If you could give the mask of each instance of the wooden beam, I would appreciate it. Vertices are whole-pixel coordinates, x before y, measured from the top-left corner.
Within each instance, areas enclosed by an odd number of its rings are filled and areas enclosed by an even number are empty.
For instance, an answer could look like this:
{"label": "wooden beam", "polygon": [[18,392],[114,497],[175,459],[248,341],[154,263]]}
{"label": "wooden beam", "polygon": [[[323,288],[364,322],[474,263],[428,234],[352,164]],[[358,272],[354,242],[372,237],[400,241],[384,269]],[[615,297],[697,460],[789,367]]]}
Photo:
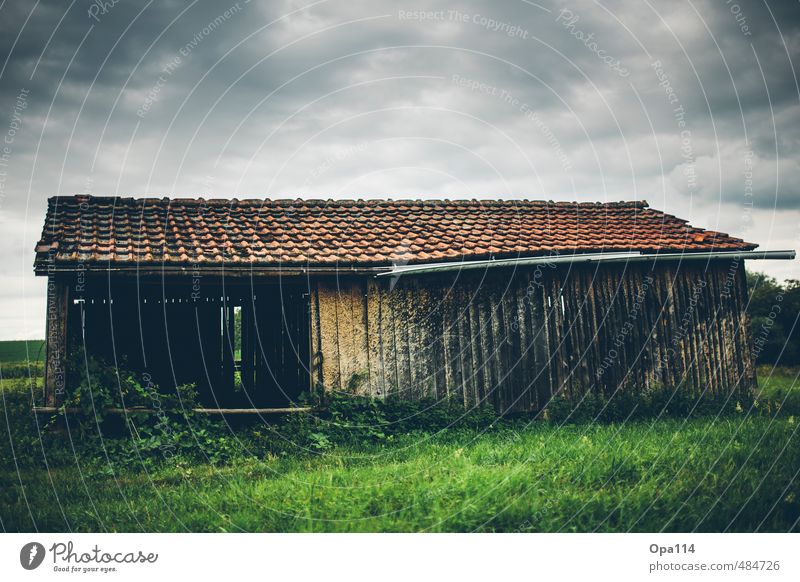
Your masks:
{"label": "wooden beam", "polygon": [[[190,410],[194,413],[210,415],[237,415],[258,414],[263,415],[305,413],[311,413],[318,410],[312,407],[296,407],[292,408],[194,408]],[[110,407],[102,410],[106,414],[133,414],[140,413],[151,414],[162,413],[165,411],[148,408],[118,408]],[[55,414],[63,409],[55,406],[33,407],[33,413],[50,414]],[[67,407],[62,410],[69,414],[78,414],[84,412],[81,408],[73,407]]]}
{"label": "wooden beam", "polygon": [[65,389],[67,338],[67,314],[68,286],[51,275],[48,279],[47,292],[47,311],[44,390],[45,394],[45,402],[50,406],[58,406],[64,401]]}

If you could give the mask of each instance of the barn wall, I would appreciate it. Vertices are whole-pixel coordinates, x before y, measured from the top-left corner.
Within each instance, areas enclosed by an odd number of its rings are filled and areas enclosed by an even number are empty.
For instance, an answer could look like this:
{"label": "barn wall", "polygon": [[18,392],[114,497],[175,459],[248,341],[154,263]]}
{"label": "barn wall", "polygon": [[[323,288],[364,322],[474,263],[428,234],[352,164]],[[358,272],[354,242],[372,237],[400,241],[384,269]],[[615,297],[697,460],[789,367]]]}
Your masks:
{"label": "barn wall", "polygon": [[702,264],[642,263],[608,266],[539,266],[513,271],[504,269],[474,274],[406,276],[397,280],[362,278],[318,279],[312,300],[312,382],[323,390],[385,397],[450,399],[468,406],[487,401],[501,411],[539,410],[558,391],[576,401],[588,390],[609,395],[619,388],[630,391],[650,390],[658,386],[677,387],[694,394],[722,394],[754,387],[755,375],[745,331],[746,290],[743,263],[716,261]]}

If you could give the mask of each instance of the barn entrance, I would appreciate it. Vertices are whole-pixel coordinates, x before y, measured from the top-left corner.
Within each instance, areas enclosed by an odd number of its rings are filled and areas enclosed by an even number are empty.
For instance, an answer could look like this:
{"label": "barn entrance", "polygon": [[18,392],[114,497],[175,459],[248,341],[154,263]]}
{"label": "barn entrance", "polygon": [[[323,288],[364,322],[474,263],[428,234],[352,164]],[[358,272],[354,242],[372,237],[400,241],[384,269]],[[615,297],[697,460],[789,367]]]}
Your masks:
{"label": "barn entrance", "polygon": [[175,281],[118,278],[87,281],[81,293],[75,293],[71,299],[69,321],[80,325],[67,325],[71,341],[86,347],[86,352],[126,370],[149,375],[162,391],[190,382],[196,385],[201,406],[211,408],[283,408],[295,404],[302,393],[310,390],[310,303],[306,280],[231,278],[216,280],[183,277]]}

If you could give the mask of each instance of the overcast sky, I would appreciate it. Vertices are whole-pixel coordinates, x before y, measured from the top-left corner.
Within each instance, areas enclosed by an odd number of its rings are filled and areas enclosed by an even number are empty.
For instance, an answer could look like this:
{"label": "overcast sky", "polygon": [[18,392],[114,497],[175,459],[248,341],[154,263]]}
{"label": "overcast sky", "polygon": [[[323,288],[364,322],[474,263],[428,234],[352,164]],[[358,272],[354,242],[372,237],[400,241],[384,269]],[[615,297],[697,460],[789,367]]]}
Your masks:
{"label": "overcast sky", "polygon": [[[486,2],[227,1],[203,2],[78,1],[0,3],[0,265],[0,340],[44,337],[45,281],[32,274],[33,251],[50,195],[83,193],[130,196],[519,198],[592,201],[647,199],[651,206],[687,218],[697,226],[724,231],[773,249],[800,248],[800,98],[796,64],[800,49],[800,7],[796,1],[561,2],[557,0]],[[800,262],[751,262],[750,266],[781,278],[800,278]]]}

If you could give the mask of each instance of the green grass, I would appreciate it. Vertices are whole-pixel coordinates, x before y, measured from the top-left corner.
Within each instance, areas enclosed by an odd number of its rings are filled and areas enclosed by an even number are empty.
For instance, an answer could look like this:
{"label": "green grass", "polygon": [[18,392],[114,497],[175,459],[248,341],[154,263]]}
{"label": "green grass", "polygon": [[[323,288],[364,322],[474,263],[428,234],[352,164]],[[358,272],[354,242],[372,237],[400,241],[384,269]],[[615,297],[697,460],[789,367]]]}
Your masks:
{"label": "green grass", "polygon": [[44,340],[15,340],[11,341],[0,341],[0,363],[17,362],[28,360],[35,361],[44,359],[44,350],[43,348]]}
{"label": "green grass", "polygon": [[[784,413],[774,418],[763,409],[720,418],[667,419],[610,425],[580,424],[560,427],[547,423],[499,423],[484,430],[465,428],[434,433],[419,432],[398,436],[383,443],[339,446],[318,454],[277,447],[279,454],[243,450],[222,465],[173,459],[145,465],[106,459],[102,452],[84,453],[81,440],[49,435],[40,441],[27,407],[40,391],[25,380],[4,381],[1,417],[11,419],[0,446],[0,518],[6,531],[625,531],[797,531],[800,506],[797,478],[800,462],[796,417]],[[794,385],[772,379],[768,391],[795,394]],[[277,437],[257,431],[249,433],[248,446]]]}
{"label": "green grass", "polygon": [[9,530],[146,531],[655,531],[788,530],[796,526],[800,508],[797,486],[791,480],[800,460],[797,448],[783,449],[794,433],[794,425],[760,418],[746,421],[667,421],[651,425],[559,428],[543,425],[525,431],[501,430],[482,436],[464,434],[422,442],[405,439],[389,449],[342,449],[323,456],[308,458],[245,458],[231,466],[166,466],[150,474],[122,470],[117,476],[99,476],[92,467],[65,466],[53,469],[48,476],[40,468],[4,473],[2,481],[3,526]]}
{"label": "green grass", "polygon": [[760,366],[757,371],[759,382],[759,390],[758,398],[764,400],[772,400],[792,410],[800,411],[800,368],[775,368],[768,366]]}

